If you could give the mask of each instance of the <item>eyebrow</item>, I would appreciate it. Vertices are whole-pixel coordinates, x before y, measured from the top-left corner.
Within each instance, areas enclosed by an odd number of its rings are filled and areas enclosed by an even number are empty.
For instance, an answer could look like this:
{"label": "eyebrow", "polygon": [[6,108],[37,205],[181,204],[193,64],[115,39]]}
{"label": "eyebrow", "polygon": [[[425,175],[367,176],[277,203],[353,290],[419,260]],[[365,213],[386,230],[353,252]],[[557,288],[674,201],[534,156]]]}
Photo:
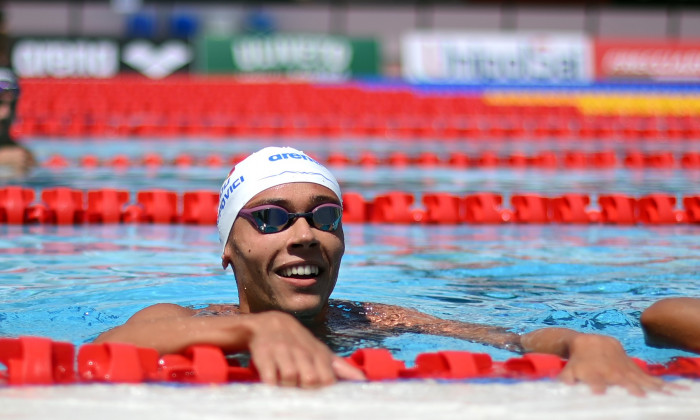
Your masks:
{"label": "eyebrow", "polygon": [[[244,208],[249,208],[264,205],[276,205],[288,209],[293,206],[291,201],[281,198],[275,198],[273,197],[249,203],[249,205]],[[314,207],[320,204],[329,203],[340,204],[338,199],[330,195],[313,195],[310,201],[311,206]]]}

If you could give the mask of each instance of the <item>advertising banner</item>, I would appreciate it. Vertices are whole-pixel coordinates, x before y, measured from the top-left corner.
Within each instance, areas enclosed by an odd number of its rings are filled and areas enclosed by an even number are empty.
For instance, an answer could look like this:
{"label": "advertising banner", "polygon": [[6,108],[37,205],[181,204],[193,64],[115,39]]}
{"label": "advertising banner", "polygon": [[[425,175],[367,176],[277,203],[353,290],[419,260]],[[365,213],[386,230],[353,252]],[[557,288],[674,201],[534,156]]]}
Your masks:
{"label": "advertising banner", "polygon": [[700,40],[689,41],[645,40],[615,40],[597,39],[595,43],[595,62],[596,78],[600,80],[619,79],[683,80],[700,80]]}
{"label": "advertising banner", "polygon": [[405,35],[402,40],[402,74],[408,81],[428,83],[539,83],[584,82],[592,80],[593,72],[591,43],[585,35],[577,33],[550,33],[442,32],[413,32]]}
{"label": "advertising banner", "polygon": [[111,78],[122,72],[137,72],[154,79],[165,77],[177,71],[188,71],[194,58],[193,47],[184,40],[168,40],[161,42],[137,39],[131,40],[121,40],[102,38],[67,38],[63,39],[31,37],[15,39],[11,47],[12,66],[19,77],[80,78]]}
{"label": "advertising banner", "polygon": [[197,67],[200,72],[209,73],[241,73],[280,74],[337,78],[356,76],[378,75],[380,71],[380,49],[376,40],[367,38],[352,38],[322,35],[283,34],[262,36],[204,37],[200,46],[201,56]]}

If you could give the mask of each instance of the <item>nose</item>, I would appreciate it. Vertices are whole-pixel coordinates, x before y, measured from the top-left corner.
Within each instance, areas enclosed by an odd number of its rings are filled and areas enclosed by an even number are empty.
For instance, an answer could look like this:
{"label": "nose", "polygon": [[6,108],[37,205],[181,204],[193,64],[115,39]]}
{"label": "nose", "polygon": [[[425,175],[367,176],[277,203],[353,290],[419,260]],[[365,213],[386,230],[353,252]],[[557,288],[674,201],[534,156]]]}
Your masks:
{"label": "nose", "polygon": [[287,230],[289,231],[289,246],[292,248],[309,248],[317,246],[319,242],[316,236],[316,229],[312,227],[304,217],[298,217]]}

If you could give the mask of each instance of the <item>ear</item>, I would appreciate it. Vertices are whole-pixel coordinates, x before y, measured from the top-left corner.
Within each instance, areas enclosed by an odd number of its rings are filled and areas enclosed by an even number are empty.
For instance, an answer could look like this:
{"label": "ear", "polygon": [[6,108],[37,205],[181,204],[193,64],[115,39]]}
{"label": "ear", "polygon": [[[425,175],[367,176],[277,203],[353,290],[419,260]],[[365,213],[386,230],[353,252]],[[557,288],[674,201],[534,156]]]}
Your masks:
{"label": "ear", "polygon": [[[221,258],[222,262],[222,266],[224,270],[230,265],[233,270],[233,263],[231,257],[232,251],[231,249],[234,229],[232,225],[222,252]],[[235,225],[235,220],[234,223]]]}
{"label": "ear", "polygon": [[231,266],[232,270],[233,268],[233,266],[231,262],[229,257],[225,254],[227,253],[223,253],[221,257],[222,261],[222,268],[225,270],[230,264]]}

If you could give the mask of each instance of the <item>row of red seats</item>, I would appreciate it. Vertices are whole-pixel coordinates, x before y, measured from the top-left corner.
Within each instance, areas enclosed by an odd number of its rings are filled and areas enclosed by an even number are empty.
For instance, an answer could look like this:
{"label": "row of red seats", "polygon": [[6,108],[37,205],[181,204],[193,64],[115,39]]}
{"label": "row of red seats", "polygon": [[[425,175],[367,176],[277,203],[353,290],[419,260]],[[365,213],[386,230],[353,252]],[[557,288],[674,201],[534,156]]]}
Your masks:
{"label": "row of red seats", "polygon": [[[599,210],[590,210],[591,198],[584,194],[566,194],[555,198],[534,194],[516,194],[511,196],[512,209],[502,209],[503,196],[493,193],[480,193],[461,196],[445,193],[427,193],[422,196],[423,209],[414,207],[415,195],[405,192],[394,191],[376,196],[372,201],[365,200],[361,194],[349,192],[343,195],[343,221],[350,223],[416,223],[455,224],[462,223],[489,224],[509,222],[522,223],[562,223],[657,224],[700,223],[700,195],[683,197],[684,210],[676,209],[676,197],[666,194],[652,194],[637,198],[621,194],[603,194],[598,197]],[[109,189],[94,190],[86,192],[63,187],[46,189],[41,192],[41,203],[34,203],[35,190],[21,187],[0,188],[0,223],[13,224],[36,223],[65,224],[94,223],[167,223],[212,224],[216,223],[218,193],[208,191],[183,192],[181,200],[176,191],[152,190],[137,192],[136,203],[132,205],[128,191]]]}
{"label": "row of red seats", "polygon": [[668,139],[675,140],[700,139],[700,119],[668,116],[649,119],[640,124],[636,117],[583,116],[556,118],[544,115],[537,118],[504,117],[483,115],[451,116],[404,115],[394,118],[371,113],[365,114],[360,113],[326,116],[317,113],[299,114],[272,114],[262,111],[249,115],[238,113],[172,115],[136,112],[102,116],[70,115],[55,113],[43,115],[22,114],[13,128],[15,136],[98,136],[137,136],[160,137],[195,136],[218,137],[232,136],[271,137],[370,137],[460,139],[568,140],[579,139],[655,140]]}
{"label": "row of red seats", "polygon": [[[24,79],[23,88],[28,104],[19,106],[21,113],[53,113],[60,112],[69,114],[132,113],[136,111],[154,111],[161,114],[174,113],[184,115],[216,113],[217,109],[229,113],[251,115],[269,111],[274,114],[294,113],[308,111],[312,114],[340,114],[397,115],[449,115],[482,114],[498,116],[532,116],[543,115],[559,117],[581,115],[576,105],[561,102],[545,106],[540,100],[533,104],[495,104],[484,99],[483,91],[462,92],[447,91],[425,92],[416,91],[408,87],[371,87],[348,84],[315,85],[306,83],[242,82],[234,78],[172,78],[157,81],[125,77],[120,77],[109,80],[96,80],[78,79],[68,80]],[[689,109],[684,113],[688,118],[697,115],[697,109]],[[682,111],[675,107],[672,114],[677,115]],[[669,113],[658,110],[657,115],[663,116]],[[528,92],[523,92],[520,97],[527,98]],[[643,115],[650,115],[648,109]],[[607,102],[603,96],[600,101]]]}
{"label": "row of red seats", "polygon": [[623,138],[636,139],[679,138],[700,138],[700,123],[696,111],[689,110],[685,114],[661,112],[655,115],[583,115],[577,107],[569,104],[545,105],[497,105],[488,103],[480,92],[458,93],[438,93],[416,92],[408,88],[374,89],[353,85],[313,85],[305,83],[245,83],[219,78],[176,78],[158,81],[122,77],[107,81],[79,80],[61,81],[23,80],[23,97],[19,104],[17,134],[54,136],[115,135],[171,136],[188,135],[239,136],[376,136],[462,138]]}
{"label": "row of red seats", "polygon": [[505,115],[569,115],[578,114],[578,109],[570,105],[556,105],[504,106],[487,104],[480,92],[464,93],[423,93],[414,91],[409,88],[387,88],[375,89],[347,84],[314,85],[303,83],[238,83],[234,81],[214,81],[193,78],[185,79],[177,78],[165,81],[152,81],[141,79],[118,78],[111,81],[96,81],[86,80],[58,81],[24,80],[23,85],[25,103],[20,102],[20,115],[64,114],[69,115],[111,115],[145,113],[181,115],[196,115],[227,114],[251,116],[261,113],[284,114],[332,115],[337,114],[396,116],[400,115],[427,116],[476,114]]}
{"label": "row of red seats", "polygon": [[[462,152],[452,152],[446,158],[432,152],[423,152],[413,156],[403,152],[392,152],[385,156],[369,151],[362,151],[356,159],[342,153],[333,152],[327,155],[325,159],[314,158],[331,166],[359,165],[364,166],[375,166],[386,165],[394,167],[413,165],[426,167],[439,166],[448,166],[460,168],[471,167],[494,167],[499,166],[516,167],[555,168],[561,167],[569,169],[598,168],[612,168],[622,165],[629,168],[673,168],[679,166],[686,169],[700,169],[700,152],[684,152],[678,157],[671,151],[648,152],[636,151],[627,151],[620,161],[616,152],[610,150],[594,152],[570,151],[561,152],[545,151],[530,155],[517,152],[502,156],[493,151],[485,151],[472,155]],[[156,153],[149,153],[139,158],[134,158],[120,154],[102,160],[94,155],[84,155],[74,162],[58,154],[51,155],[41,163],[43,167],[60,168],[78,165],[87,168],[102,166],[121,168],[137,166],[157,167],[167,165],[182,167],[199,166],[218,167],[235,165],[247,156],[240,154],[224,157],[220,154],[212,154],[199,158],[187,153],[182,153],[168,160]]]}
{"label": "row of red seats", "polygon": [[[0,338],[0,362],[7,367],[6,371],[0,371],[0,383],[11,385],[40,385],[82,383],[121,383],[166,382],[209,384],[220,384],[230,382],[256,382],[260,379],[253,363],[248,367],[243,367],[227,359],[218,347],[199,345],[190,347],[182,354],[159,355],[156,350],[122,343],[87,344],[80,346],[75,357],[75,348],[71,343],[53,341],[43,337],[21,337],[17,338]],[[359,349],[345,360],[363,371],[369,381],[409,379],[445,379],[462,380],[472,378],[502,378],[531,379],[552,378],[558,375],[566,365],[566,361],[556,356],[534,353],[512,358],[503,362],[495,361],[486,353],[472,353],[464,351],[444,351],[418,354],[413,368],[407,368],[404,362],[394,359],[391,353],[384,349]],[[700,358],[680,357],[665,365],[647,363],[639,359],[633,359],[637,365],[651,375],[670,375],[700,378]]]}

